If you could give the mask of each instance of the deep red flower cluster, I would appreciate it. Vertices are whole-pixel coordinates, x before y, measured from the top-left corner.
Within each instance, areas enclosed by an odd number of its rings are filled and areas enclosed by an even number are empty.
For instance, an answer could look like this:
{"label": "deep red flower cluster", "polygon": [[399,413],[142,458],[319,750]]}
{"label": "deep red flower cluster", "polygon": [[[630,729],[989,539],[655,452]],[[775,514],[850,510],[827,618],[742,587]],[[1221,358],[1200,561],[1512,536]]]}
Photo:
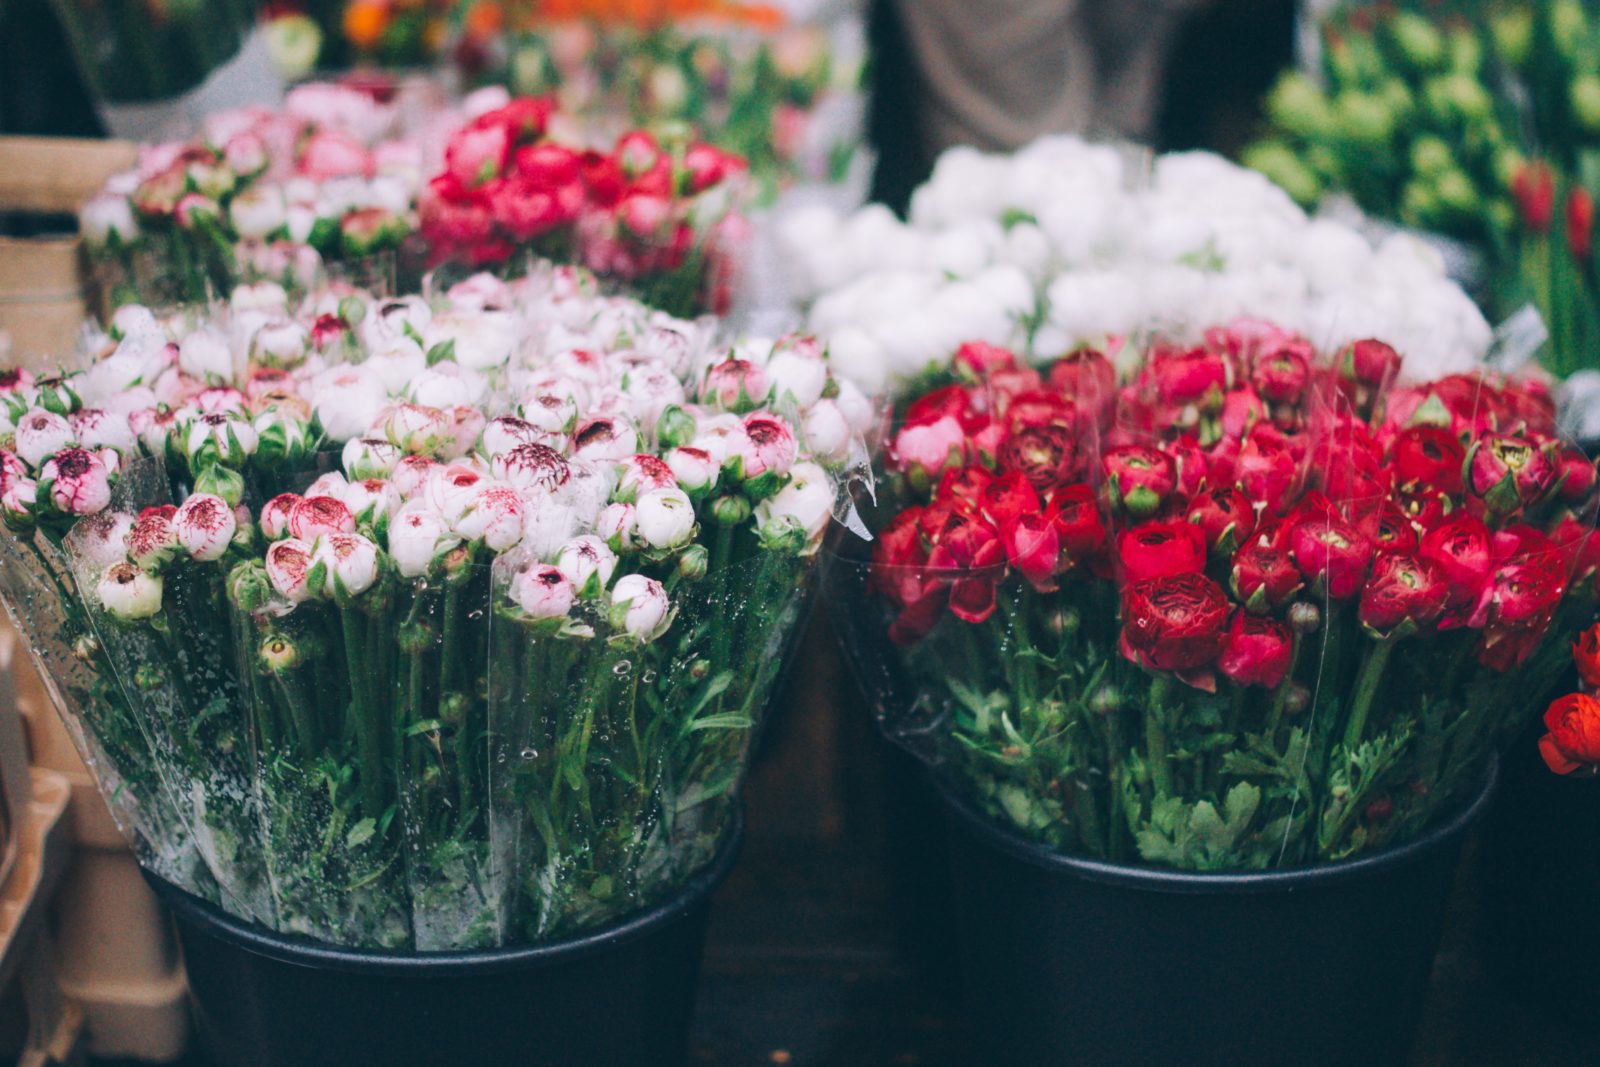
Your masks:
{"label": "deep red flower cluster", "polygon": [[1385,641],[1430,632],[1472,629],[1478,662],[1502,672],[1527,661],[1569,588],[1592,588],[1600,547],[1582,513],[1595,488],[1595,466],[1555,435],[1553,403],[1540,385],[1479,374],[1399,387],[1400,356],[1382,341],[1363,341],[1324,359],[1303,339],[1258,322],[1239,322],[1192,348],[1153,344],[1133,382],[1119,386],[1105,354],[1081,350],[1042,370],[1021,366],[1009,352],[968,344],[952,360],[957,381],[913,401],[889,449],[889,462],[918,501],[899,513],[876,545],[870,585],[898,609],[891,636],[901,644],[921,640],[948,611],[966,623],[981,623],[996,610],[996,588],[1014,576],[1042,593],[1070,580],[1115,583],[1121,602],[1120,648],[1127,659],[1210,689],[1219,673],[1237,684],[1275,687],[1291,668],[1295,605],[1302,620],[1347,607],[1371,637]]}
{"label": "deep red flower cluster", "polygon": [[444,171],[430,181],[419,203],[420,225],[435,261],[461,259],[476,264],[503,262],[521,249],[575,257],[601,275],[627,281],[677,269],[713,235],[696,231],[695,208],[708,195],[729,192],[732,180],[745,170],[744,160],[697,141],[668,147],[643,130],[626,133],[609,152],[581,150],[559,143],[547,132],[555,104],[544,98],[521,98],[477,118],[455,134],[447,146]]}

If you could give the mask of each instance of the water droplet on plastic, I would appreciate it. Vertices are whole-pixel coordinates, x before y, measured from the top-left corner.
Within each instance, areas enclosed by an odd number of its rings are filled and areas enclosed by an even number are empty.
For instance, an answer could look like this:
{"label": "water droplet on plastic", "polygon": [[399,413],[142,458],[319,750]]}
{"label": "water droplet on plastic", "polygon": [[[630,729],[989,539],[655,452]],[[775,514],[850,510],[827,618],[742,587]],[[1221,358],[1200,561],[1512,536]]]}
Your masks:
{"label": "water droplet on plastic", "polygon": [[632,666],[631,661],[621,661],[614,666],[613,670],[616,675],[620,676],[624,676],[631,672]]}
{"label": "water droplet on plastic", "polygon": [[538,752],[534,749],[529,747],[521,750],[520,757],[527,762],[537,758]]}

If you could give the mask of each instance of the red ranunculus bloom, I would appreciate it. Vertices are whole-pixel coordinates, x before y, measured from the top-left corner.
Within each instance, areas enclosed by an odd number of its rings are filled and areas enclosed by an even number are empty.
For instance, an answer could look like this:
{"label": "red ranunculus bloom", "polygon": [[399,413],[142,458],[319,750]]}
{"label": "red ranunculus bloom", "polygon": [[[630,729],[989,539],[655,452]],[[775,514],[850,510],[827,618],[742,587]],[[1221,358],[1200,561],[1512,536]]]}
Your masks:
{"label": "red ranunculus bloom", "polygon": [[1447,431],[1432,426],[1419,426],[1406,429],[1395,436],[1392,446],[1392,461],[1396,482],[1408,492],[1431,490],[1456,495],[1462,491],[1462,471],[1465,459],[1465,450],[1457,437]]}
{"label": "red ranunculus bloom", "polygon": [[1409,623],[1421,628],[1436,622],[1445,609],[1449,591],[1448,584],[1435,564],[1413,556],[1396,554],[1379,555],[1361,594],[1359,615],[1363,625],[1381,634],[1387,634]]}
{"label": "red ranunculus bloom", "polygon": [[1365,581],[1373,552],[1372,545],[1355,527],[1335,519],[1319,517],[1300,518],[1290,527],[1288,543],[1293,556],[1307,582],[1325,589],[1333,599],[1347,599],[1357,594]]}
{"label": "red ranunculus bloom", "polygon": [[1052,494],[1047,510],[1058,530],[1062,549],[1075,564],[1091,563],[1107,553],[1107,535],[1097,501],[1091,488],[1084,484],[1076,484],[1061,489]]}
{"label": "red ranunculus bloom", "polygon": [[1193,404],[1209,409],[1220,408],[1228,383],[1228,366],[1222,355],[1204,348],[1172,350],[1155,355],[1150,367],[1161,403],[1179,407]]}
{"label": "red ranunculus bloom", "polygon": [[997,531],[984,521],[957,517],[952,521],[928,555],[928,568],[935,579],[950,584],[950,610],[957,618],[969,623],[984,622],[995,610],[995,587],[1000,577],[1006,556]]}
{"label": "red ranunculus bloom", "polygon": [[964,371],[980,381],[995,371],[1015,369],[1016,365],[1016,357],[1011,351],[985,342],[967,342],[958,349],[954,358],[954,363],[958,371]]}
{"label": "red ranunculus bloom", "polygon": [[1147,523],[1121,532],[1118,537],[1118,550],[1124,581],[1129,584],[1138,584],[1158,578],[1187,573],[1199,573],[1205,568],[1206,546],[1203,531],[1186,521],[1176,521]]}
{"label": "red ranunculus bloom", "polygon": [[1579,675],[1585,685],[1592,690],[1600,688],[1600,623],[1583,630],[1573,647],[1573,659]]}
{"label": "red ranunculus bloom", "polygon": [[1439,566],[1447,585],[1447,612],[1440,628],[1453,628],[1465,624],[1467,615],[1475,604],[1493,565],[1492,546],[1490,532],[1482,520],[1462,512],[1423,534],[1419,555]]}
{"label": "red ranunculus bloom", "polygon": [[1024,514],[1000,525],[1001,537],[1008,561],[1036,590],[1047,592],[1056,589],[1055,577],[1060,564],[1061,546],[1059,531],[1051,519],[1041,514]]}
{"label": "red ranunculus bloom", "polygon": [[1125,657],[1151,668],[1180,672],[1191,671],[1211,665],[1223,650],[1229,613],[1228,602],[1222,589],[1202,574],[1179,574],[1128,587],[1123,593],[1123,624],[1121,640]]}
{"label": "red ranunculus bloom", "polygon": [[1102,467],[1115,500],[1137,517],[1146,517],[1155,513],[1177,485],[1177,469],[1172,457],[1158,449],[1141,445],[1126,445],[1109,450],[1102,458]]}
{"label": "red ranunculus bloom", "polygon": [[1251,381],[1262,398],[1273,404],[1292,404],[1299,400],[1304,391],[1310,376],[1308,361],[1302,353],[1289,346],[1282,346],[1269,353],[1264,353],[1258,358],[1252,371]]}
{"label": "red ranunculus bloom", "polygon": [[1010,472],[991,479],[983,489],[981,505],[983,513],[996,525],[1003,525],[1024,515],[1039,515],[1043,509],[1040,495],[1020,472]]}
{"label": "red ranunculus bloom", "polygon": [[1554,483],[1558,471],[1544,449],[1528,439],[1500,434],[1488,434],[1480,440],[1470,459],[1470,489],[1498,514],[1508,514],[1543,497]]}
{"label": "red ranunculus bloom", "polygon": [[1218,660],[1218,668],[1224,676],[1241,685],[1257,685],[1273,689],[1281,683],[1289,668],[1292,654],[1292,635],[1289,627],[1280,621],[1240,611],[1235,614],[1227,634],[1225,647]]}
{"label": "red ranunculus bloom", "polygon": [[1061,358],[1050,368],[1048,379],[1050,386],[1062,395],[1073,399],[1076,404],[1085,408],[1096,408],[1109,402],[1115,392],[1115,370],[1105,355],[1095,349],[1083,348],[1074,351]]}
{"label": "red ranunculus bloom", "polygon": [[1565,775],[1581,770],[1593,773],[1600,762],[1600,702],[1586,694],[1574,693],[1559,698],[1550,705],[1543,718],[1548,733],[1539,740],[1540,753],[1552,771]]}
{"label": "red ranunculus bloom", "polygon": [[1251,612],[1259,614],[1274,610],[1286,603],[1303,587],[1302,575],[1282,543],[1283,529],[1278,528],[1257,530],[1234,556],[1231,572],[1231,585],[1236,598]]}
{"label": "red ranunculus bloom", "polygon": [[1220,487],[1205,490],[1193,499],[1186,518],[1201,530],[1210,551],[1230,556],[1249,538],[1255,527],[1254,509],[1243,495],[1234,488]]}
{"label": "red ranunculus bloom", "polygon": [[1045,491],[1064,484],[1073,477],[1077,460],[1073,432],[1063,425],[1048,425],[1023,429],[1007,438],[1000,448],[998,458],[1001,470],[1019,472],[1037,489]]}
{"label": "red ranunculus bloom", "polygon": [[1368,339],[1354,342],[1347,348],[1340,362],[1340,369],[1346,376],[1363,385],[1375,387],[1383,385],[1393,380],[1401,364],[1401,358],[1394,348],[1381,341]]}

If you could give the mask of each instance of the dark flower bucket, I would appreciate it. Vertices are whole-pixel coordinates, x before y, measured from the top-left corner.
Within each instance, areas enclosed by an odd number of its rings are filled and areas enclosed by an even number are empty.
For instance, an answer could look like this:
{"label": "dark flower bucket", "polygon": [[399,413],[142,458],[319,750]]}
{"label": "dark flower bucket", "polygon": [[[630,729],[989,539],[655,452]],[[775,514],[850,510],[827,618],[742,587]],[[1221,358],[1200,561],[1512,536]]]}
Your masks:
{"label": "dark flower bucket", "polygon": [[208,1061],[220,1067],[451,1067],[469,1064],[515,1064],[527,1067],[590,1067],[602,1064],[677,1064],[686,1058],[711,895],[733,867],[742,841],[741,818],[712,862],[670,900],[610,927],[547,945],[484,952],[411,954],[350,950],[277,933],[230,916],[208,903],[147,874],[159,897],[172,909],[185,958],[201,1047]]}
{"label": "dark flower bucket", "polygon": [[951,850],[966,995],[978,1062],[993,1064],[1162,1064],[1294,1067],[1404,1064],[1409,1055],[1464,838],[1490,801],[1498,774],[1493,770],[1470,806],[1418,840],[1365,857],[1302,869],[1209,875],[1068,858],[998,826],[941,786],[951,828]]}
{"label": "dark flower bucket", "polygon": [[1565,1024],[1597,1026],[1587,1012],[1571,1012],[1570,1005],[1600,998],[1600,926],[1579,917],[1591,915],[1600,896],[1600,778],[1580,775],[1560,776],[1549,770],[1538,752],[1538,738],[1545,730],[1540,723],[1522,735],[1504,759],[1503,782],[1499,797],[1484,822],[1479,847],[1483,889],[1483,934],[1489,960],[1504,993],[1533,1008],[1558,1015]]}

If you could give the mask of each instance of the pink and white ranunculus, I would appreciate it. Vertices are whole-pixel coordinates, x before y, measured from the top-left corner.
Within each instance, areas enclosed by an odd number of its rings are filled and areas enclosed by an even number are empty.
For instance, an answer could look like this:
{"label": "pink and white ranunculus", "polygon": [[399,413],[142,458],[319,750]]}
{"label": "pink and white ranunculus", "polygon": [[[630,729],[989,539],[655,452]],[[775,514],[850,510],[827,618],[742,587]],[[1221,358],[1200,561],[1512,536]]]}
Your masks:
{"label": "pink and white ranunculus", "polygon": [[330,595],[339,594],[352,597],[361,595],[376,583],[379,573],[377,544],[362,535],[333,533],[319,538],[314,547],[314,559],[324,565],[327,584],[326,592]]}
{"label": "pink and white ranunculus", "polygon": [[798,444],[792,430],[785,420],[768,412],[756,412],[747,416],[743,421],[744,438],[738,441],[736,464],[739,472],[747,480],[769,473],[781,476],[787,472],[798,456]]}
{"label": "pink and white ranunculus", "polygon": [[388,477],[404,455],[398,446],[382,438],[366,437],[350,439],[341,452],[341,464],[349,478],[361,480]]}
{"label": "pink and white ranunculus", "polygon": [[42,409],[34,409],[25,414],[18,423],[15,433],[15,451],[32,468],[37,469],[53,454],[73,443],[74,437],[72,429],[67,419],[53,412]]}
{"label": "pink and white ranunculus", "polygon": [[102,510],[109,505],[111,498],[110,474],[105,465],[95,453],[79,448],[66,448],[55,453],[44,465],[40,474],[40,482],[49,484],[50,503],[62,513],[79,516],[93,514]]}
{"label": "pink and white ranunculus", "polygon": [[626,502],[634,502],[640,495],[657,489],[676,488],[678,483],[670,466],[662,459],[652,454],[637,454],[622,461],[619,465],[619,477],[615,495],[617,499]]}
{"label": "pink and white ranunculus", "polygon": [[128,558],[143,569],[155,571],[183,549],[172,521],[177,508],[167,505],[144,509],[135,520],[127,536],[126,544]]}
{"label": "pink and white ranunculus", "polygon": [[695,508],[686,493],[676,488],[663,488],[649,491],[639,496],[635,505],[634,532],[636,538],[652,548],[663,550],[674,550],[682,547],[692,540],[696,524]]}
{"label": "pink and white ranunculus", "polygon": [[758,505],[756,511],[757,520],[763,527],[772,522],[791,522],[804,532],[808,551],[816,551],[832,515],[836,500],[836,492],[832,479],[819,464],[801,461],[792,468],[790,482],[774,496]]}
{"label": "pink and white ranunculus", "polygon": [[534,443],[519,445],[507,452],[495,455],[491,461],[491,468],[496,479],[507,483],[534,499],[556,493],[567,483],[571,476],[571,466],[560,453],[544,444]]}
{"label": "pink and white ranunculus", "polygon": [[676,479],[677,484],[692,494],[707,494],[715,488],[719,477],[721,464],[708,452],[699,448],[687,446],[669,450],[663,459]]}
{"label": "pink and white ranunculus", "polygon": [[574,585],[559,567],[545,564],[536,564],[517,574],[512,580],[510,594],[515,603],[531,618],[538,620],[563,618],[568,615],[576,597]]}
{"label": "pink and white ranunculus", "polygon": [[593,535],[585,535],[572,539],[562,546],[556,564],[582,596],[593,596],[604,590],[609,584],[617,563],[617,557],[602,539]]}
{"label": "pink and white ranunculus", "polygon": [[133,621],[151,617],[159,611],[162,603],[163,583],[159,576],[148,573],[135,564],[124,561],[113,564],[106,569],[96,586],[96,594],[107,611],[119,619]]}
{"label": "pink and white ranunculus", "polygon": [[295,502],[288,512],[287,529],[292,538],[310,542],[321,536],[336,533],[353,533],[356,527],[354,515],[343,501],[333,496],[309,496]]}
{"label": "pink and white ranunculus", "polygon": [[134,452],[138,443],[126,415],[101,409],[87,408],[73,414],[69,420],[73,434],[81,447],[93,450],[112,448],[126,455]]}
{"label": "pink and white ranunculus", "polygon": [[453,525],[454,532],[467,541],[481,541],[493,552],[504,552],[515,546],[523,537],[525,504],[517,490],[509,485],[489,483],[479,492]]}
{"label": "pink and white ranunculus", "polygon": [[455,546],[459,541],[441,517],[420,500],[415,500],[403,506],[390,523],[387,537],[389,553],[401,575],[409,579],[425,575],[437,555]]}
{"label": "pink and white ranunculus", "polygon": [[278,595],[292,604],[302,603],[319,591],[310,588],[310,573],[315,561],[312,544],[295,537],[291,537],[273,543],[266,552],[265,565],[270,583]]}
{"label": "pink and white ranunculus", "polygon": [[205,562],[217,560],[226,552],[238,528],[234,512],[223,499],[214,495],[201,493],[192,495],[179,506],[171,521],[180,545],[194,559]]}
{"label": "pink and white ranunculus", "polygon": [[623,503],[613,503],[603,508],[595,519],[595,534],[616,552],[625,552],[634,545],[635,511],[634,505]]}
{"label": "pink and white ranunculus", "polygon": [[647,643],[659,638],[670,626],[672,613],[669,599],[664,588],[659,582],[639,574],[628,574],[617,580],[611,598],[616,624],[631,637]]}
{"label": "pink and white ranunculus", "polygon": [[294,506],[303,499],[299,494],[285,493],[272,498],[262,507],[259,519],[259,525],[264,536],[270,540],[276,540],[289,534],[289,516]]}

